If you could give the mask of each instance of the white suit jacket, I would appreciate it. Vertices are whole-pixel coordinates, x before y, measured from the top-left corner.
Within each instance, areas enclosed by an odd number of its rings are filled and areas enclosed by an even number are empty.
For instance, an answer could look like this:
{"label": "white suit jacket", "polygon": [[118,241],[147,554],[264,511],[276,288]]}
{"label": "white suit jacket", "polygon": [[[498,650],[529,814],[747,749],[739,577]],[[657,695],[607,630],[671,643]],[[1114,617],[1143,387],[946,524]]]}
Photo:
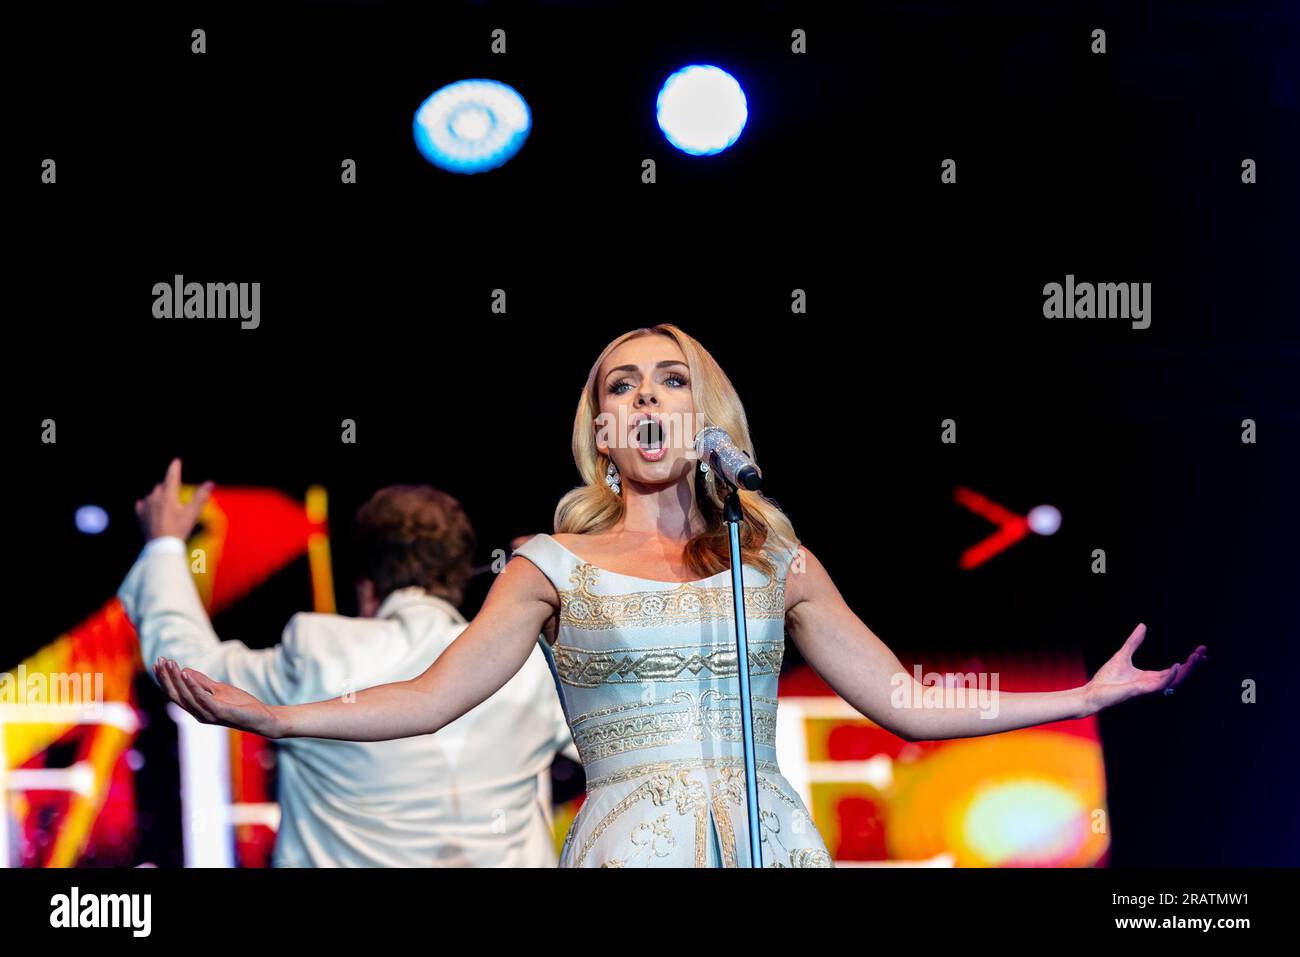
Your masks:
{"label": "white suit jacket", "polygon": [[[549,666],[539,644],[518,673],[490,699],[433,734],[376,743],[294,737],[278,741],[278,794],[282,816],[273,862],[277,866],[417,866],[554,867],[557,863],[551,828],[549,769],[559,751],[577,757]],[[150,673],[158,656],[168,657],[277,706],[326,700],[376,685],[411,679],[423,672],[468,625],[455,606],[418,588],[402,588],[385,597],[374,619],[302,612],[291,617],[278,646],[254,650],[238,640],[219,640],[201,603],[181,539],[165,537],[149,542],[127,576],[118,594],[140,637],[142,656]]]}

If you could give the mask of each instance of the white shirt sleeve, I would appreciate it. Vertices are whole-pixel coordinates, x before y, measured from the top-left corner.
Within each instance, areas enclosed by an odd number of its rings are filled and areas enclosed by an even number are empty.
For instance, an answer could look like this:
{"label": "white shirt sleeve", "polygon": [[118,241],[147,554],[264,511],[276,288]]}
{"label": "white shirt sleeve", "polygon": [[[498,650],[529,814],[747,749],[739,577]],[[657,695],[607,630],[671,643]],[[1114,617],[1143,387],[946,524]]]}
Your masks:
{"label": "white shirt sleeve", "polygon": [[303,664],[296,648],[294,619],[283,631],[280,644],[266,649],[253,649],[238,640],[221,640],[215,633],[190,572],[185,543],[177,537],[163,536],[147,542],[117,594],[139,637],[142,660],[154,681],[153,665],[159,657],[167,657],[219,681],[240,688],[268,704],[293,703]]}
{"label": "white shirt sleeve", "polygon": [[185,543],[177,536],[161,536],[148,541],[140,553],[141,558],[157,553],[185,555]]}

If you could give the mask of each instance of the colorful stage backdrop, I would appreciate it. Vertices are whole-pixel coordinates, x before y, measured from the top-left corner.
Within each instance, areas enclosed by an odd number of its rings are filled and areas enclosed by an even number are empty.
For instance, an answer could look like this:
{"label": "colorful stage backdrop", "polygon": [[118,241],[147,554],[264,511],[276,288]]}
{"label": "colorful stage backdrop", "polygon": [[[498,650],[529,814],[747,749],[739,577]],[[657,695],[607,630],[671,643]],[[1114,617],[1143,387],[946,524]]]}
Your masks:
{"label": "colorful stage backdrop", "polygon": [[[782,675],[777,747],[782,770],[804,799],[839,865],[1012,866],[1092,866],[1105,863],[1109,847],[1103,759],[1094,717],[1008,733],[953,741],[907,743],[857,714],[803,665]],[[136,635],[115,599],[0,677],[0,791],[8,827],[0,829],[0,867],[129,866],[137,864],[138,815],[133,780],[141,758],[132,747],[145,716],[134,697],[133,683],[142,666]],[[322,613],[335,611],[325,490],[313,486],[301,502],[268,488],[217,488],[190,543],[195,582],[211,614],[231,607],[304,555],[308,561],[311,608]],[[198,724],[176,708],[166,711],[178,723],[179,763],[175,772],[182,805],[184,860],[188,866],[268,866],[278,824],[272,743],[259,737]],[[987,659],[928,663],[924,678],[935,693],[967,682],[966,693],[978,692],[976,676],[996,673],[1002,691],[1050,690],[1082,684],[1087,677],[1080,654],[1062,653],[1033,660],[990,655]],[[973,567],[1037,529],[979,494],[958,488],[954,501],[995,524],[990,539],[959,557],[963,568]],[[555,836],[558,851],[582,795],[556,809]]]}

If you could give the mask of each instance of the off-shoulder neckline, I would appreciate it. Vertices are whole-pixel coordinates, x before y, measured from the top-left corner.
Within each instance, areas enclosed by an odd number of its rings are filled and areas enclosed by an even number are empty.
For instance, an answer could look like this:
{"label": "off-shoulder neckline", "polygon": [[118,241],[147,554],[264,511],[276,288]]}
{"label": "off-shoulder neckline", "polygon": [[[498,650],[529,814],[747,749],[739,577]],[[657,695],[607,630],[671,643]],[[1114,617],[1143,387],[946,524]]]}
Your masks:
{"label": "off-shoulder neckline", "polygon": [[714,580],[721,576],[730,574],[730,570],[726,569],[706,578],[689,581],[671,581],[650,579],[618,572],[601,567],[580,556],[565,546],[548,533],[538,533],[538,537],[544,536],[556,546],[580,562],[606,574],[631,580],[655,584],[674,586],[692,585],[697,586]]}

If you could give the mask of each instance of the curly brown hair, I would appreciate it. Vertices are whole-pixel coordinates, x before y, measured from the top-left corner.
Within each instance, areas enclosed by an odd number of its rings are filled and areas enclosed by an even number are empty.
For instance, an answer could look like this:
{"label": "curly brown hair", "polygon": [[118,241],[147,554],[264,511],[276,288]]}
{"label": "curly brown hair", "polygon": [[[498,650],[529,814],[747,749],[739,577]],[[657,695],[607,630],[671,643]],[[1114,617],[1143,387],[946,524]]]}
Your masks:
{"label": "curly brown hair", "polygon": [[427,485],[392,485],[380,489],[358,509],[354,521],[354,535],[358,549],[360,576],[373,582],[377,599],[381,601],[395,589],[417,586],[458,606],[463,602],[465,587],[471,576],[472,560],[477,544],[476,534],[460,503],[451,495]]}

